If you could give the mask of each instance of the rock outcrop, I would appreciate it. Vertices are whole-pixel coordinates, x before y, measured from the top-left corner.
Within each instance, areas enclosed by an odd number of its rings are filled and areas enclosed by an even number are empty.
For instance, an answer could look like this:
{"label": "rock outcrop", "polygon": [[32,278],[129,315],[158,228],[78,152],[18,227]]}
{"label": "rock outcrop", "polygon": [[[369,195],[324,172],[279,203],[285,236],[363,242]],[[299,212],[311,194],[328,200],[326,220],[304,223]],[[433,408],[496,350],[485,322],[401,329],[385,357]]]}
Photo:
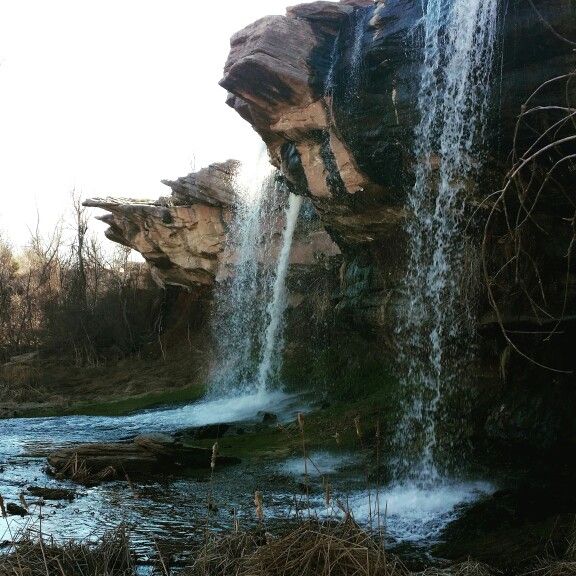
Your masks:
{"label": "rock outcrop", "polygon": [[[150,266],[153,278],[162,287],[169,285],[182,287],[188,290],[200,291],[208,295],[215,282],[227,277],[235,264],[235,247],[226,240],[236,207],[237,199],[233,184],[233,180],[238,163],[232,160],[214,165],[173,181],[162,181],[173,190],[171,196],[152,201],[115,198],[94,198],[86,201],[84,205],[105,210],[109,213],[98,218],[109,226],[105,233],[110,240],[129,247],[140,253]],[[340,254],[340,250],[316,218],[306,218],[301,222],[296,233],[291,258],[291,264],[305,268],[313,267]],[[271,231],[273,245],[270,250],[270,257],[274,259],[280,248],[283,222],[279,219],[277,223],[278,229]]]}
{"label": "rock outcrop", "polygon": [[[422,3],[418,0],[314,2],[288,8],[286,15],[265,17],[234,35],[221,84],[230,92],[227,102],[258,131],[267,145],[274,164],[283,171],[295,192],[310,196],[326,228],[344,253],[341,307],[350,309],[360,325],[370,324],[384,330],[391,323],[389,307],[405,267],[404,230],[406,192],[413,183],[412,135],[418,119],[417,105],[422,55]],[[484,181],[491,191],[505,173],[514,124],[523,102],[542,81],[573,69],[572,47],[558,40],[558,36],[576,37],[574,5],[570,0],[523,2],[515,0],[500,14],[501,84],[495,93],[490,129],[490,151]],[[481,186],[483,199],[487,189]]]}
{"label": "rock outcrop", "polygon": [[[325,228],[343,252],[338,308],[365,333],[373,331],[387,341],[394,340],[398,298],[406,271],[405,226],[407,193],[414,184],[413,132],[418,121],[417,103],[423,57],[422,6],[421,0],[377,0],[373,2],[314,2],[289,8],[285,16],[264,17],[233,36],[221,85],[230,92],[226,103],[252,125],[266,143],[273,163],[282,171],[292,191],[310,198]],[[573,249],[573,194],[574,173],[565,161],[554,167],[553,189],[529,215],[534,228],[520,243],[507,227],[501,206],[486,236],[489,253],[488,269],[494,269],[493,292],[501,307],[499,319],[492,310],[484,281],[478,276],[478,302],[481,357],[476,395],[486,435],[517,438],[533,447],[537,420],[554,421],[554,402],[541,402],[547,389],[553,388],[570,408],[576,405],[572,370],[576,368],[567,347],[576,334],[570,312],[576,301],[576,275],[566,268],[566,254]],[[491,206],[491,193],[498,190],[509,168],[515,125],[524,103],[543,82],[574,71],[573,45],[576,38],[576,8],[572,0],[513,0],[500,3],[497,35],[497,64],[486,136],[486,159],[472,203],[480,231]],[[549,84],[532,98],[533,106],[562,105],[576,101],[576,82]],[[500,333],[499,322],[514,330],[519,349],[540,363],[566,370],[568,374],[546,371],[512,351]],[[562,415],[562,424],[548,427],[547,446],[574,438],[570,422]],[[530,252],[525,264],[505,274],[498,270],[520,247]],[[561,314],[566,320],[552,342],[543,344],[543,337]],[[534,138],[534,127],[516,134],[518,149]],[[529,387],[528,409],[514,405],[513,399]],[[478,270],[482,267],[479,248],[470,255],[471,264]],[[552,114],[540,120],[543,131],[559,119]],[[524,200],[513,198],[508,209],[517,210]],[[535,297],[523,295],[531,281]],[[518,270],[527,282],[518,282]]]}
{"label": "rock outcrop", "polygon": [[[146,436],[138,436],[129,442],[80,444],[55,451],[47,457],[51,474],[59,478],[71,479],[81,484],[91,485],[106,480],[144,477],[150,474],[173,472],[192,468],[209,470],[213,457],[211,449],[183,445],[169,436],[160,433]],[[241,460],[232,457],[216,456],[216,465],[236,464]]]}
{"label": "rock outcrop", "polygon": [[86,206],[104,209],[109,213],[98,218],[109,226],[105,233],[109,239],[138,251],[150,265],[153,277],[159,285],[176,285],[188,288],[208,287],[212,286],[219,267],[219,257],[223,253],[227,222],[230,217],[235,201],[235,194],[232,182],[237,163],[230,161],[220,164],[213,164],[207,168],[174,181],[164,181],[172,190],[172,195],[153,201],[108,198],[104,199],[90,199],[85,202]]}

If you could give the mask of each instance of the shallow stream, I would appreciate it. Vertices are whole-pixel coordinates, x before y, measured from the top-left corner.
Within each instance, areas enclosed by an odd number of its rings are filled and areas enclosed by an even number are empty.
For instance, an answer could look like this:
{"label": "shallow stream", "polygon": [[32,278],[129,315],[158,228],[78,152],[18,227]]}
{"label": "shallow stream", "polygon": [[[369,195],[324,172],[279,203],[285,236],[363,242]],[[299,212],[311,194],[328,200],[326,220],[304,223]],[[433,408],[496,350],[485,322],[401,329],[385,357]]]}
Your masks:
{"label": "shallow stream", "polygon": [[[145,562],[155,556],[157,547],[179,554],[203,537],[207,530],[227,530],[232,526],[235,515],[243,527],[256,524],[253,497],[257,489],[263,493],[266,521],[270,523],[299,516],[342,517],[344,509],[349,509],[359,523],[384,533],[389,545],[408,545],[425,550],[438,541],[442,528],[457,516],[462,507],[494,491],[490,483],[449,481],[426,490],[412,485],[396,485],[377,489],[372,485],[367,486],[362,454],[323,452],[312,452],[306,465],[308,476],[304,475],[304,460],[300,457],[259,459],[246,459],[239,465],[216,469],[212,482],[208,471],[200,471],[181,476],[167,476],[130,484],[124,481],[109,482],[93,488],[83,488],[68,482],[57,481],[46,474],[46,454],[56,447],[77,442],[112,442],[155,432],[174,432],[181,429],[221,422],[259,421],[262,411],[273,411],[281,421],[293,421],[305,407],[301,399],[277,393],[246,396],[234,399],[203,401],[181,407],[143,412],[123,417],[93,417],[81,416],[0,420],[0,492],[6,502],[19,503],[20,495],[24,494],[31,512],[31,516],[0,519],[0,542],[10,542],[19,530],[39,530],[58,539],[82,539],[94,537],[122,522],[131,526],[132,538],[140,560]],[[31,485],[46,487],[68,487],[78,494],[72,502],[47,501],[41,505],[25,491]],[[333,489],[330,504],[326,505],[323,484],[328,479]],[[208,513],[207,504],[210,493],[215,506]]]}

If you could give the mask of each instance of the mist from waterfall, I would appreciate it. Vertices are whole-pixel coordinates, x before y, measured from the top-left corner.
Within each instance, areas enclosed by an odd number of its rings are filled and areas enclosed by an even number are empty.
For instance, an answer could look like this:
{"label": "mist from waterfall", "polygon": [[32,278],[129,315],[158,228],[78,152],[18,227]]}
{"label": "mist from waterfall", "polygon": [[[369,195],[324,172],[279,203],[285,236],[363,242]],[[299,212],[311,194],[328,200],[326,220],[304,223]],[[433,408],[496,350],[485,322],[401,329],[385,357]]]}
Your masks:
{"label": "mist from waterfall", "polygon": [[254,386],[253,366],[261,346],[261,329],[265,312],[261,302],[268,300],[269,270],[262,264],[269,261],[268,254],[272,240],[270,236],[275,227],[276,210],[270,198],[274,189],[274,172],[269,162],[266,151],[263,147],[255,162],[245,162],[240,165],[234,180],[234,185],[238,198],[233,219],[229,226],[227,237],[227,259],[233,262],[225,278],[220,279],[215,296],[213,331],[216,348],[216,361],[211,377],[211,396],[230,396],[252,393]]}
{"label": "mist from waterfall", "polygon": [[[232,263],[220,281],[216,292],[213,331],[216,346],[215,363],[211,376],[210,395],[214,397],[238,397],[268,392],[277,387],[282,356],[284,316],[286,301],[285,285],[293,237],[302,198],[291,195],[286,210],[282,210],[282,195],[278,189],[274,170],[269,163],[268,156],[264,147],[256,162],[241,164],[234,183],[238,199],[234,217],[227,234],[227,254]],[[277,237],[284,218],[286,222],[278,252]]]}
{"label": "mist from waterfall", "polygon": [[473,341],[473,308],[466,292],[468,277],[466,252],[472,245],[466,231],[470,195],[474,190],[480,166],[496,32],[497,0],[427,0],[423,17],[424,57],[418,103],[420,118],[414,135],[415,183],[408,195],[408,204],[411,214],[406,226],[409,259],[405,287],[406,301],[400,322],[399,334],[406,402],[403,421],[398,431],[397,441],[404,449],[405,457],[398,464],[397,474],[411,477],[423,485],[430,485],[438,481],[442,475],[436,456],[438,446],[437,425],[445,394],[464,374]]}

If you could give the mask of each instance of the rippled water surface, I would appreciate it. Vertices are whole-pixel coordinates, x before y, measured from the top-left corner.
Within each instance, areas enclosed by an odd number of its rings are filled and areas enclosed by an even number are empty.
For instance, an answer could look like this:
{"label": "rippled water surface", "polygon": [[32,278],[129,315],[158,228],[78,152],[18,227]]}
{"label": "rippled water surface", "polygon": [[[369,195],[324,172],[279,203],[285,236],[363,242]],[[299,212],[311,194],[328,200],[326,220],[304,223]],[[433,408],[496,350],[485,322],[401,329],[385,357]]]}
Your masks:
{"label": "rippled water surface", "polygon": [[[7,502],[17,502],[29,485],[73,488],[78,493],[72,503],[47,501],[41,509],[30,495],[26,497],[33,515],[23,519],[13,517],[0,522],[0,541],[9,541],[20,527],[40,528],[39,513],[42,517],[42,531],[62,539],[96,536],[121,522],[131,525],[134,544],[142,559],[153,556],[156,546],[169,542],[183,550],[203,536],[207,528],[224,530],[231,526],[234,509],[243,526],[254,524],[253,496],[255,489],[263,492],[267,520],[294,518],[296,514],[323,517],[342,517],[342,508],[348,507],[360,523],[376,526],[377,510],[391,542],[419,542],[423,544],[436,540],[442,528],[457,515],[461,507],[489,493],[492,488],[489,484],[448,482],[426,490],[413,486],[396,486],[378,489],[378,501],[373,484],[367,489],[363,454],[323,451],[309,453],[305,476],[303,459],[297,455],[281,460],[245,460],[240,465],[217,469],[212,484],[208,471],[196,471],[184,477],[168,476],[130,485],[126,482],[109,482],[93,488],[85,488],[53,479],[45,473],[46,453],[55,447],[75,442],[119,441],[142,433],[171,432],[184,428],[219,422],[260,420],[262,411],[273,411],[283,421],[292,421],[304,407],[301,399],[279,393],[273,393],[201,402],[181,407],[143,412],[125,417],[86,417],[82,416],[7,420],[0,421],[0,492]],[[323,483],[327,478],[332,484],[333,496],[329,505],[325,503]],[[217,510],[208,513],[206,504],[211,490]]]}

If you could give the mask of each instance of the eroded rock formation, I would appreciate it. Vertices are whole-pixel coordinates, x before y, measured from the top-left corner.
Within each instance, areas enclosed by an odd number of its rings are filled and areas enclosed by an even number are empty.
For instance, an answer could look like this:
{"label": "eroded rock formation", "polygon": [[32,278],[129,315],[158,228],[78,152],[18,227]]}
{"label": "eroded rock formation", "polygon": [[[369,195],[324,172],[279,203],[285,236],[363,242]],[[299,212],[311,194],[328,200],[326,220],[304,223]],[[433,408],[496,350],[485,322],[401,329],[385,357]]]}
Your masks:
{"label": "eroded rock formation", "polygon": [[[98,218],[109,226],[105,233],[110,240],[129,247],[140,253],[149,264],[155,281],[161,286],[179,286],[189,290],[203,291],[209,296],[214,283],[228,276],[234,268],[235,246],[228,241],[227,236],[237,201],[233,180],[238,163],[233,160],[213,165],[173,181],[162,181],[173,190],[171,195],[152,201],[115,198],[95,198],[85,201],[86,206],[100,208],[109,212]],[[291,265],[305,269],[322,267],[326,260],[339,256],[340,250],[327,233],[316,217],[303,218],[296,232],[291,257]],[[275,258],[280,248],[283,221],[279,220],[277,230],[272,232],[273,245],[270,250],[270,258]]]}
{"label": "eroded rock formation", "polygon": [[[233,36],[221,85],[229,91],[227,103],[254,127],[268,147],[273,163],[282,171],[294,192],[310,197],[322,222],[343,253],[338,307],[364,332],[375,331],[379,336],[393,340],[398,298],[406,264],[405,243],[406,195],[414,183],[413,133],[418,120],[417,104],[423,54],[422,7],[420,0],[377,0],[373,2],[314,2],[289,8],[285,16],[264,17]],[[486,236],[495,277],[491,281],[503,315],[498,319],[488,302],[485,279],[478,272],[479,329],[482,335],[478,403],[482,407],[479,426],[493,438],[526,438],[539,432],[535,420],[548,422],[558,416],[550,443],[571,437],[572,424],[565,410],[560,414],[550,397],[556,394],[574,407],[572,363],[565,348],[574,336],[573,322],[561,324],[566,332],[543,344],[543,336],[561,313],[569,320],[566,310],[576,302],[576,277],[566,273],[566,254],[573,234],[569,193],[575,178],[565,162],[562,169],[554,172],[554,187],[530,214],[535,229],[519,240],[507,228],[501,205]],[[495,67],[483,170],[472,200],[480,231],[491,207],[490,194],[499,189],[509,167],[516,121],[525,101],[543,82],[574,70],[573,42],[576,37],[576,9],[572,0],[513,0],[500,3]],[[566,105],[566,98],[576,100],[573,84],[550,84],[532,99],[532,106]],[[500,321],[515,333],[518,350],[547,365],[565,368],[568,374],[548,373],[507,345],[498,327]],[[513,257],[519,245],[529,251],[526,264],[507,273],[497,273],[501,265]],[[529,410],[512,401],[530,387]],[[481,270],[480,237],[470,263]],[[520,155],[524,138],[533,138],[535,132],[517,133]],[[545,130],[558,119],[552,115],[540,120]],[[519,210],[522,198],[507,205],[510,210]],[[530,409],[537,417],[524,417]],[[492,410],[492,417],[482,420]]]}
{"label": "eroded rock formation", "polygon": [[[384,328],[391,323],[389,305],[403,275],[405,196],[413,181],[413,132],[418,119],[417,105],[422,57],[422,4],[419,0],[365,1],[347,2],[314,2],[289,8],[285,16],[264,17],[233,36],[221,85],[229,91],[228,104],[253,125],[267,144],[273,163],[282,170],[296,192],[310,196],[324,224],[345,255],[342,278],[343,296],[341,307],[352,310],[360,323]],[[574,6],[570,0],[524,2],[515,0],[500,8],[499,51],[501,76],[494,91],[487,166],[480,189],[482,198],[498,184],[505,171],[514,125],[522,103],[541,82],[573,68],[572,50],[557,36],[576,37]]]}
{"label": "eroded rock formation", "polygon": [[138,251],[150,265],[153,277],[160,286],[177,285],[187,288],[210,287],[213,283],[219,268],[219,257],[223,253],[227,222],[230,218],[235,196],[232,180],[237,163],[231,161],[220,164],[215,164],[173,182],[164,181],[172,190],[172,195],[153,201],[107,198],[86,200],[85,206],[105,209],[109,213],[98,218],[109,226],[105,233],[109,239]]}

